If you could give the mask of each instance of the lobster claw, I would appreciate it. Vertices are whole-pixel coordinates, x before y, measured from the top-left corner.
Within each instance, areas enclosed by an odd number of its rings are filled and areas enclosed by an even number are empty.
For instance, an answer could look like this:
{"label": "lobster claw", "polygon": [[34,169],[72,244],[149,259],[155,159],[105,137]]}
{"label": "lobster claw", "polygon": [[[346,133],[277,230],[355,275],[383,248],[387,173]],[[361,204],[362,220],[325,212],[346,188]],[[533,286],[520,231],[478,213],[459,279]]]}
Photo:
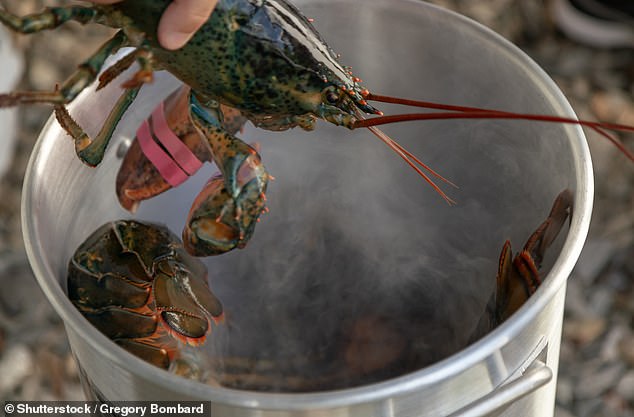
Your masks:
{"label": "lobster claw", "polygon": [[154,109],[150,118],[143,122],[137,131],[136,136],[124,158],[116,179],[117,196],[123,208],[133,213],[142,201],[153,197],[179,184],[195,173],[203,162],[212,160],[210,151],[190,121],[188,110],[189,87],[183,87]]}
{"label": "lobster claw", "polygon": [[498,324],[502,322],[519,309],[526,300],[535,292],[542,282],[542,278],[539,271],[546,252],[558,235],[567,219],[571,219],[572,215],[573,195],[569,189],[565,189],[556,197],[548,216],[527,240],[523,249],[513,259],[511,244],[507,239],[501,252],[497,277],[497,288],[495,296],[495,320]]}
{"label": "lobster claw", "polygon": [[243,248],[251,237],[259,217],[265,208],[265,201],[263,197],[267,185],[258,178],[253,178],[241,187],[240,194],[234,198],[228,190],[221,175],[212,177],[195,200],[190,211],[182,236],[185,249],[194,256],[205,256],[221,254],[236,248]]}
{"label": "lobster claw", "polygon": [[567,219],[571,220],[573,207],[573,195],[569,189],[564,189],[556,198],[548,216],[536,230],[529,237],[523,249],[514,258],[510,240],[505,242],[500,254],[496,282],[496,288],[487,305],[485,311],[469,340],[473,341],[502,323],[518,310],[538,288],[542,282],[542,277],[539,271],[545,254],[548,249],[557,237]]}
{"label": "lobster claw", "polygon": [[79,247],[69,263],[67,283],[69,298],[86,319],[104,334],[128,351],[155,365],[167,369],[182,355],[181,343],[196,346],[203,344],[211,329],[211,319],[217,323],[223,320],[223,309],[220,302],[212,292],[207,281],[207,270],[203,263],[187,253],[176,236],[163,226],[129,220],[122,220],[105,224],[94,232]]}
{"label": "lobster claw", "polygon": [[192,279],[190,271],[183,268],[182,264],[168,261],[163,261],[158,264],[153,290],[156,311],[160,313],[159,317],[169,334],[182,342],[192,345],[199,345],[204,343],[207,334],[211,328],[209,317],[216,321],[220,321],[223,313],[222,306],[220,302],[205,284],[201,280]]}

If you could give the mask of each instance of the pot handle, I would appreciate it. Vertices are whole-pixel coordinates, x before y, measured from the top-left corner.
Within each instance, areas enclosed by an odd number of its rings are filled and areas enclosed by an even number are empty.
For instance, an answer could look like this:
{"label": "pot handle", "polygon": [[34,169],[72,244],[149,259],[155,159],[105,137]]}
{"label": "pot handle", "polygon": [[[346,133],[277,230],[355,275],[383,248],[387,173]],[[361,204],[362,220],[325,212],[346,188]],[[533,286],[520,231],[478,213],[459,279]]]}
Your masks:
{"label": "pot handle", "polygon": [[520,377],[502,386],[483,397],[447,417],[479,417],[486,416],[503,407],[531,393],[551,381],[553,376],[552,370],[542,361],[535,360]]}

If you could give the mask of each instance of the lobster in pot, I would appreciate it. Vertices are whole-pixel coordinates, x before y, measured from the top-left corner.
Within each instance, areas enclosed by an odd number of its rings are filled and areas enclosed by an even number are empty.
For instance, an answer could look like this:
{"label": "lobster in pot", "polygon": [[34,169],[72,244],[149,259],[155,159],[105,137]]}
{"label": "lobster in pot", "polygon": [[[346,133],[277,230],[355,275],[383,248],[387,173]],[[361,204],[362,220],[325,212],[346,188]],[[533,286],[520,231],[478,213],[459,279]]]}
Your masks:
{"label": "lobster in pot", "polygon": [[566,189],[557,194],[548,217],[542,222],[528,238],[522,250],[513,256],[511,241],[505,240],[499,258],[495,290],[487,304],[485,312],[471,336],[471,341],[481,337],[505,321],[522,306],[527,299],[533,294],[542,283],[542,275],[540,271],[546,253],[559,234],[566,220],[571,221],[573,210],[573,195],[571,190]]}
{"label": "lobster in pot", "polygon": [[[265,206],[265,195],[270,178],[257,151],[235,136],[245,119],[264,129],[281,130],[297,127],[313,130],[317,118],[351,129],[367,127],[413,168],[449,203],[454,203],[433,181],[431,176],[446,181],[418,159],[380,131],[376,125],[398,121],[464,118],[526,119],[540,121],[578,124],[591,128],[614,142],[633,161],[634,156],[605,130],[634,131],[631,126],[575,120],[556,116],[522,114],[401,99],[370,93],[350,71],[339,63],[336,55],[302,14],[286,0],[221,0],[208,20],[187,45],[176,51],[164,50],[158,43],[156,32],[159,19],[170,0],[127,0],[113,5],[61,7],[20,18],[0,8],[0,21],[15,31],[27,33],[54,28],[69,20],[106,25],[120,30],[54,92],[16,92],[0,95],[0,107],[34,103],[52,103],[59,122],[74,139],[77,155],[86,165],[94,166],[100,163],[117,123],[134,100],[143,84],[150,81],[154,70],[168,70],[186,85],[172,100],[153,114],[151,121],[140,128],[117,181],[120,201],[127,209],[133,209],[138,203],[182,182],[200,166],[190,158],[180,159],[176,154],[189,151],[202,161],[214,161],[221,173],[213,178],[194,201],[183,235],[185,248],[196,256],[218,254],[246,245]],[[99,76],[99,88],[109,83],[136,61],[142,68],[124,85],[127,89],[115,105],[100,132],[91,139],[63,108],[97,78],[106,58],[126,45],[136,48]],[[436,113],[385,116],[370,104],[370,100],[443,110]],[[143,146],[168,151],[171,155],[162,166],[152,161],[153,152]],[[169,143],[153,144],[151,136],[163,136],[165,130],[173,140]],[[363,113],[379,116],[366,119]]]}
{"label": "lobster in pot", "polygon": [[93,232],[77,249],[69,262],[67,283],[69,299],[88,321],[104,334],[128,351],[159,367],[167,369],[179,363],[182,344],[197,346],[203,344],[211,328],[211,320],[217,323],[223,320],[223,307],[209,287],[207,280],[207,270],[200,260],[188,254],[177,237],[163,226],[131,220],[120,220],[104,224]]}

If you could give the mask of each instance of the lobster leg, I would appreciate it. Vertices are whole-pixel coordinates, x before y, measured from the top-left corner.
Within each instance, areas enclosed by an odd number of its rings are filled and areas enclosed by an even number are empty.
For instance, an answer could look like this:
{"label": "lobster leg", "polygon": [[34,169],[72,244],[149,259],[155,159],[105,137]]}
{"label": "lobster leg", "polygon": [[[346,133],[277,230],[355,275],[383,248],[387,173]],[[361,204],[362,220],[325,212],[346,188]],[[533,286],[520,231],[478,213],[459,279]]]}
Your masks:
{"label": "lobster leg", "polygon": [[109,142],[118,123],[125,112],[135,99],[140,89],[140,86],[126,90],[116,103],[104,123],[100,131],[94,139],[90,138],[76,122],[72,118],[64,106],[60,104],[55,106],[55,112],[57,119],[60,124],[69,134],[74,139],[76,152],[81,161],[90,166],[97,166],[102,160]]}
{"label": "lobster leg", "polygon": [[132,78],[124,83],[121,87],[128,88],[138,87],[145,83],[151,83],[153,80],[153,68],[154,64],[152,59],[153,55],[144,42],[142,42],[135,49],[108,68],[100,75],[97,91],[101,89],[110,83],[114,79],[130,67],[136,61],[141,66],[140,70],[135,73]]}
{"label": "lobster leg", "polygon": [[23,17],[16,16],[0,8],[0,21],[13,30],[25,34],[29,34],[50,29],[54,29],[63,24],[71,20],[84,24],[93,21],[98,12],[95,8],[78,6],[71,6],[67,7],[56,7],[47,9],[45,12],[34,14]]}
{"label": "lobster leg", "polygon": [[126,44],[127,38],[123,31],[120,31],[108,41],[89,59],[79,66],[78,70],[60,87],[51,92],[14,92],[0,95],[0,108],[19,104],[38,103],[49,103],[54,104],[57,118],[61,125],[75,140],[75,146],[77,154],[82,161],[91,166],[97,166],[102,159],[106,147],[117,123],[138,92],[138,88],[129,90],[119,101],[111,113],[100,133],[95,141],[90,139],[70,116],[63,106],[71,101],[83,90],[95,80],[107,57]]}
{"label": "lobster leg", "polygon": [[221,122],[223,115],[218,104],[203,106],[194,95],[190,93],[190,113],[193,124],[207,140],[214,160],[220,171],[222,176],[213,177],[196,198],[190,212],[183,235],[184,245],[189,252],[197,256],[204,256],[226,252],[236,247],[244,247],[252,234],[257,220],[265,207],[265,193],[269,178],[257,151],[224,129]]}
{"label": "lobster leg", "polygon": [[65,104],[69,103],[83,90],[95,80],[107,57],[126,44],[128,37],[120,30],[116,35],[102,45],[98,51],[86,61],[80,65],[75,73],[63,83],[61,87],[49,92],[18,91],[5,94],[0,94],[0,108],[14,106],[20,104],[43,103],[60,104]]}

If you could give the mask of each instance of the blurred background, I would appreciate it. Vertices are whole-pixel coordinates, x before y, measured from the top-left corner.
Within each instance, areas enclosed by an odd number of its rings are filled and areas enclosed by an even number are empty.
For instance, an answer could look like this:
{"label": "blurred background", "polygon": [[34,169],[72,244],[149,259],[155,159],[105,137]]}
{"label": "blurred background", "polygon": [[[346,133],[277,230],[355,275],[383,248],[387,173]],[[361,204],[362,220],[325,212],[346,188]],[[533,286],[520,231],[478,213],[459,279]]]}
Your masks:
{"label": "blurred background", "polygon": [[[634,417],[634,165],[603,139],[587,131],[595,172],[595,207],[589,235],[584,251],[568,284],[556,408],[556,417]],[[18,108],[15,148],[12,157],[7,134],[11,133],[11,115],[7,112],[0,113],[2,140],[0,172],[0,204],[0,400],[82,400],[83,395],[61,322],[42,294],[29,267],[23,244],[20,226],[20,199],[23,176],[31,149],[51,110],[47,105]],[[435,0],[431,2],[468,16],[491,28],[519,46],[550,74],[568,98],[579,117],[634,125],[634,48],[595,48],[576,43],[559,32],[552,17],[552,0]],[[92,53],[107,37],[109,30],[95,26],[82,27],[74,23],[63,26],[52,35],[45,33],[26,36],[14,36],[0,32],[0,62],[2,82],[9,83],[12,76],[7,62],[14,59],[5,54],[9,41],[23,58],[24,72],[16,77],[20,90],[49,90],[72,73],[76,65]],[[43,7],[70,3],[62,0],[4,0],[1,4],[20,15],[39,11]],[[634,136],[623,137],[630,149],[634,149]],[[12,61],[11,68],[19,68],[19,61]],[[11,87],[2,84],[3,92]]]}

